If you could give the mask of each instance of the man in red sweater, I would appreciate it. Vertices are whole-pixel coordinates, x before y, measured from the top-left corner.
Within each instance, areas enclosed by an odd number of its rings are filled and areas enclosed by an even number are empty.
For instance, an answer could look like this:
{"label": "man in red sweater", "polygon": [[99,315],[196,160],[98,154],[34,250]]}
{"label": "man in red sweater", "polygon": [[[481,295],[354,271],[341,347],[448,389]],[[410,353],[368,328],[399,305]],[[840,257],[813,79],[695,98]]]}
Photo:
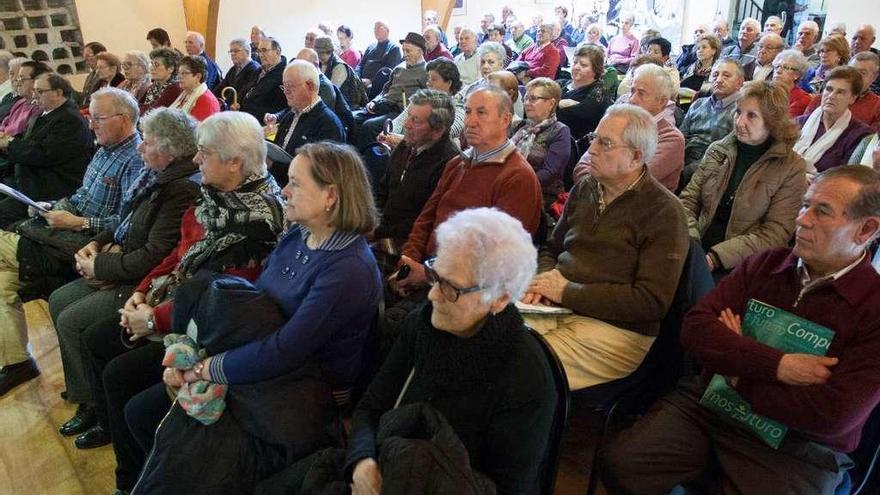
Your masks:
{"label": "man in red sweater", "polygon": [[[880,400],[880,290],[880,276],[871,265],[867,249],[880,228],[880,175],[870,168],[857,165],[833,168],[816,177],[806,194],[797,221],[794,249],[775,248],[746,259],[685,317],[681,339],[686,350],[693,354],[704,369],[702,384],[685,378],[674,392],[659,401],[645,417],[614,440],[602,456],[602,476],[609,493],[667,493],[671,487],[701,478],[713,458],[720,469],[712,472],[721,493],[775,494],[780,492],[802,494],[833,494],[852,463],[846,454],[857,448],[864,423]],[[742,335],[739,322],[750,299],[761,301],[832,330],[835,334],[825,356],[784,352]],[[724,375],[754,412],[789,427],[777,450],[770,447],[737,423],[722,418],[698,403],[710,374]]]}
{"label": "man in red sweater", "polygon": [[470,148],[447,163],[437,186],[420,213],[402,250],[401,265],[409,265],[410,275],[396,283],[399,292],[405,292],[407,287],[423,285],[426,279],[423,261],[433,255],[436,249],[434,233],[436,228],[456,212],[469,208],[495,207],[520,220],[527,231],[534,235],[539,228],[542,207],[541,186],[532,168],[509,140],[507,134],[513,113],[512,102],[504,91],[493,86],[486,86],[469,95],[465,108],[465,134]]}

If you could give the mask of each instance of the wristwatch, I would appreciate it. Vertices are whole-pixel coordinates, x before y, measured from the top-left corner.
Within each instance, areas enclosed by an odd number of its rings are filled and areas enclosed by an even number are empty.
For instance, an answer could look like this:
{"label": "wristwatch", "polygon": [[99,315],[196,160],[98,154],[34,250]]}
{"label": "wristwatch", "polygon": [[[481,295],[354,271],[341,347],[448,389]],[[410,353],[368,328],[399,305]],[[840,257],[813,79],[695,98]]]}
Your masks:
{"label": "wristwatch", "polygon": [[192,370],[195,375],[201,379],[205,380],[205,378],[202,373],[202,372],[204,368],[204,360],[198,362],[193,366]]}
{"label": "wristwatch", "polygon": [[146,327],[149,331],[154,333],[156,330],[155,316],[151,313],[146,322]]}
{"label": "wristwatch", "polygon": [[91,223],[90,218],[87,217],[83,219],[83,222],[81,228],[82,231],[87,231],[91,229]]}

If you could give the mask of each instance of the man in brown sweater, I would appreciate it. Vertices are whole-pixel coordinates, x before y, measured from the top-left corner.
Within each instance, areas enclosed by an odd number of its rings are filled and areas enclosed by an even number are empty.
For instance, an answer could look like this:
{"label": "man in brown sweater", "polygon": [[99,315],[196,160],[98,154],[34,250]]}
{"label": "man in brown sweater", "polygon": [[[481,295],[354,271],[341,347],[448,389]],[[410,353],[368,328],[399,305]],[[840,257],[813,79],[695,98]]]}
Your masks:
{"label": "man in brown sweater", "polygon": [[524,228],[533,235],[539,227],[542,208],[541,186],[532,168],[506,136],[513,113],[511,100],[503,90],[489,85],[470,94],[466,103],[465,134],[471,148],[448,162],[434,191],[419,215],[402,250],[401,265],[410,266],[410,275],[396,284],[401,293],[411,286],[423,285],[426,279],[423,261],[436,251],[434,230],[453,214],[464,209],[480,207],[497,207],[522,222]]}
{"label": "man in brown sweater", "polygon": [[597,128],[588,152],[590,156],[588,175],[573,188],[563,213],[539,262],[539,272],[523,302],[560,305],[573,310],[571,315],[529,315],[526,322],[544,335],[561,359],[573,391],[626,376],[638,367],[659,332],[660,323],[671,305],[688,250],[688,236],[685,214],[680,202],[649,173],[646,165],[654,154],[657,140],[656,127],[647,111],[632,105],[615,105],[610,107]]}

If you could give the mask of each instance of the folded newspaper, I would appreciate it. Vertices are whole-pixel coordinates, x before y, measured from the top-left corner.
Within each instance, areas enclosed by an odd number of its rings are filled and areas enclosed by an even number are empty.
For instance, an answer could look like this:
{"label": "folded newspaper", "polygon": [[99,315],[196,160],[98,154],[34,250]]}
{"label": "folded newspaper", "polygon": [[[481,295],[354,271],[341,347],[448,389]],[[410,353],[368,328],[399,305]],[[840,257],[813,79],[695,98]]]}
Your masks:
{"label": "folded newspaper", "polygon": [[[748,302],[742,325],[743,335],[751,338],[786,353],[799,353],[825,356],[835,335],[832,330],[760,301],[751,298]],[[700,403],[720,416],[731,420],[743,426],[774,449],[778,448],[788,431],[787,426],[779,422],[754,413],[747,401],[742,398],[723,376],[716,374],[712,378],[701,399]]]}
{"label": "folded newspaper", "polygon": [[6,195],[43,213],[49,212],[48,210],[21,192],[0,182],[0,193],[6,194]]}
{"label": "folded newspaper", "polygon": [[557,315],[573,314],[571,309],[559,306],[541,305],[528,304],[518,301],[514,304],[521,314],[534,314]]}

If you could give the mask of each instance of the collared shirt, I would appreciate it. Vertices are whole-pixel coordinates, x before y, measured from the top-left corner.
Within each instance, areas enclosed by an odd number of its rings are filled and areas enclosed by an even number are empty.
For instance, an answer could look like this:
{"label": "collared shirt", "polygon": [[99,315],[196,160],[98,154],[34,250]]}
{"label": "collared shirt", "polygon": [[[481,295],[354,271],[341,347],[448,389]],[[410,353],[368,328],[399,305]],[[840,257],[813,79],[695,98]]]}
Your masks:
{"label": "collared shirt", "polygon": [[70,198],[70,203],[74,206],[77,215],[89,219],[92,233],[107,229],[115,230],[119,222],[119,215],[123,205],[131,199],[131,185],[139,175],[144,164],[137,149],[141,141],[139,133],[135,133],[114,146],[104,146],[99,149],[87,167],[83,180],[83,184]]}
{"label": "collared shirt", "polygon": [[[599,192],[598,197],[598,210],[600,215],[604,212],[607,206],[605,202],[605,187],[602,183],[597,180],[597,187]],[[641,173],[637,179],[629,185],[626,188],[621,194],[631,190],[636,187],[647,174],[648,169],[647,166],[643,165]]]}
{"label": "collared shirt", "polygon": [[797,305],[806,293],[831,283],[842,277],[854,268],[867,256],[867,252],[863,252],[853,263],[835,272],[813,280],[803,259],[799,258],[797,260],[796,270],[800,278],[801,288],[794,306],[798,306]]}
{"label": "collared shirt", "polygon": [[719,100],[714,94],[709,96],[709,102],[713,109],[720,111],[739,100],[740,94],[741,92],[737,91],[727,97]]}
{"label": "collared shirt", "polygon": [[[339,251],[344,249],[360,237],[360,234],[353,232],[347,232],[335,230],[330,236],[321,243],[321,245],[314,249],[315,251],[319,250],[326,251]],[[311,236],[311,232],[303,225],[296,225],[300,232],[304,243],[307,243],[308,238]]]}
{"label": "collared shirt", "polygon": [[478,152],[472,147],[463,152],[472,166],[483,163],[503,163],[507,157],[515,148],[512,142],[508,139],[500,146],[494,149],[481,153]]}
{"label": "collared shirt", "polygon": [[755,68],[753,73],[752,80],[759,81],[766,81],[773,71],[772,63],[765,66],[760,64],[756,62]]}
{"label": "collared shirt", "polygon": [[291,138],[295,128],[298,123],[300,116],[311,111],[316,105],[322,101],[320,97],[316,95],[315,98],[303,111],[299,112],[294,111],[294,116],[287,133],[282,143],[282,147],[286,149],[287,146]]}

